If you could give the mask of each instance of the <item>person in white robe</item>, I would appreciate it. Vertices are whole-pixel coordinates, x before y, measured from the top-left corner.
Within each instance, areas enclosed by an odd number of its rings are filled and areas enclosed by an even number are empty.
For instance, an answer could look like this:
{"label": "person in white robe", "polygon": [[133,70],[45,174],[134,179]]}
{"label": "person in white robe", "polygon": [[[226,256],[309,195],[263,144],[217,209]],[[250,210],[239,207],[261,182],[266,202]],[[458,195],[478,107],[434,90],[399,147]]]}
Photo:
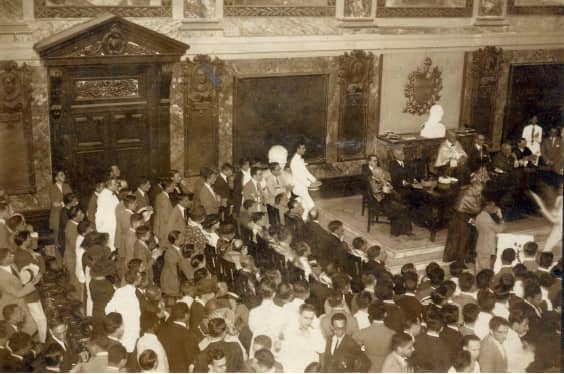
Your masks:
{"label": "person in white robe", "polygon": [[430,108],[428,120],[423,124],[420,133],[421,136],[427,138],[440,138],[445,137],[446,133],[446,129],[445,125],[441,122],[444,112],[444,111],[441,105],[435,104]]}
{"label": "person in white robe", "polygon": [[97,231],[101,233],[107,233],[109,236],[109,246],[112,251],[115,251],[114,243],[117,223],[115,210],[119,202],[116,192],[118,188],[118,182],[114,179],[109,179],[105,184],[105,188],[99,193],[97,200],[97,208],[95,218]]}
{"label": "person in white robe", "polygon": [[305,144],[299,144],[295,153],[290,162],[290,166],[293,182],[293,193],[300,198],[304,211],[303,216],[304,220],[307,219],[309,211],[315,206],[315,204],[309,193],[309,189],[312,184],[317,182],[316,177],[311,174],[307,168],[307,164],[303,158],[306,148]]}
{"label": "person in white robe", "polygon": [[124,327],[124,333],[120,340],[122,344],[126,349],[128,353],[132,353],[135,349],[137,340],[140,336],[140,326],[141,310],[139,300],[136,294],[137,286],[142,282],[141,273],[128,273],[125,274],[126,285],[117,289],[108,303],[105,308],[105,313],[108,314],[113,312],[120,313],[122,316]]}
{"label": "person in white robe", "polygon": [[535,157],[533,161],[534,165],[538,165],[538,161],[541,154],[541,145],[542,141],[543,131],[542,127],[538,125],[538,120],[536,116],[533,116],[529,124],[525,126],[522,133],[522,138],[526,139],[526,145],[531,151]]}

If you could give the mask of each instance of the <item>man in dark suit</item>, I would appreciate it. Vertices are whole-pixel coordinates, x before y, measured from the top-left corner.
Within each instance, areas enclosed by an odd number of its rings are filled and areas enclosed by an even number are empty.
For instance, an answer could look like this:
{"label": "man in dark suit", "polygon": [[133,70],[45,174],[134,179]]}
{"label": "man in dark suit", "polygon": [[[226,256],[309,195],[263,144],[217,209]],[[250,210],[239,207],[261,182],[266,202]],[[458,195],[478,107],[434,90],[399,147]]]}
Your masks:
{"label": "man in dark suit", "polygon": [[20,372],[24,373],[33,371],[30,360],[25,358],[27,357],[33,346],[31,337],[27,334],[22,332],[17,332],[11,336],[6,345],[8,350],[0,362],[0,371],[5,372]]}
{"label": "man in dark suit", "polygon": [[226,203],[219,208],[219,212],[220,216],[224,221],[231,216],[232,208],[234,204],[233,197],[233,191],[231,185],[230,178],[232,178],[233,172],[233,166],[228,163],[224,163],[221,167],[219,175],[213,185],[213,188],[216,194],[222,198]]}
{"label": "man in dark suit", "polygon": [[415,339],[415,351],[412,357],[415,371],[432,372],[447,372],[450,367],[450,362],[449,349],[444,340],[440,338],[439,333],[443,327],[443,323],[441,317],[440,312],[436,307],[432,306],[427,312],[425,318],[427,325],[427,333],[419,334]]}
{"label": "man in dark suit", "polygon": [[121,314],[116,312],[112,312],[104,316],[103,323],[103,332],[96,332],[100,334],[94,340],[95,344],[103,350],[108,352],[111,347],[115,345],[119,345],[123,346],[120,340],[124,332],[123,319]]}
{"label": "man in dark suit", "polygon": [[166,245],[169,232],[168,229],[169,228],[168,223],[170,217],[173,210],[172,196],[175,186],[172,180],[168,180],[164,182],[164,189],[155,197],[155,211],[153,229],[159,240],[162,245]]}
{"label": "man in dark suit", "polygon": [[559,173],[562,168],[562,153],[561,149],[562,143],[561,137],[558,137],[558,129],[554,127],[549,130],[549,136],[542,141],[541,148],[541,152],[543,163],[551,168],[553,172]]}
{"label": "man in dark suit", "polygon": [[242,349],[240,343],[225,341],[227,327],[224,318],[212,318],[208,323],[208,327],[210,342],[204,350],[198,354],[194,364],[194,372],[205,372],[208,367],[208,357],[210,353],[215,350],[219,350],[225,352],[227,372],[241,372],[244,367],[244,358]]}
{"label": "man in dark suit", "polygon": [[526,139],[522,138],[518,140],[517,144],[513,150],[517,160],[519,161],[519,166],[529,168],[535,167],[535,161],[536,157],[533,154],[531,150],[527,147],[527,143]]}
{"label": "man in dark suit", "polygon": [[198,199],[199,203],[203,206],[207,214],[218,214],[222,201],[221,196],[217,195],[214,190],[213,187],[215,183],[218,178],[218,174],[215,170],[208,168],[203,168],[201,172],[201,176],[204,181],[202,186],[199,191],[198,195]]}
{"label": "man in dark suit", "polygon": [[471,147],[467,150],[468,158],[467,164],[469,173],[471,173],[476,171],[483,167],[487,167],[491,161],[488,148],[485,142],[486,140],[484,134],[476,134],[474,142]]}
{"label": "man in dark suit", "polygon": [[402,332],[404,326],[405,316],[402,309],[398,305],[394,303],[393,298],[394,292],[392,287],[381,283],[376,286],[375,291],[375,297],[382,301],[383,301],[386,311],[386,316],[384,320],[385,323],[388,327],[396,332]]}
{"label": "man in dark suit", "polygon": [[350,335],[346,334],[347,319],[344,313],[335,313],[331,318],[331,327],[334,335],[327,339],[326,347],[322,367],[324,372],[366,372],[370,366],[370,361],[357,342],[354,341]]}
{"label": "man in dark suit", "polygon": [[457,354],[462,348],[463,342],[463,337],[457,326],[459,318],[459,310],[457,306],[452,304],[446,304],[441,310],[444,325],[446,326],[440,332],[439,336],[447,345],[449,349],[450,362],[453,364]]}
{"label": "man in dark suit", "polygon": [[64,351],[63,361],[60,366],[62,372],[69,371],[78,360],[78,353],[75,347],[70,342],[67,336],[68,327],[64,321],[60,319],[54,319],[48,322],[48,326],[50,326],[49,333],[45,346],[47,347],[53,344],[58,344]]}
{"label": "man in dark suit", "polygon": [[170,316],[167,322],[157,334],[158,338],[165,350],[168,359],[170,372],[189,372],[191,366],[199,351],[198,345],[194,338],[194,335],[190,334],[187,327],[190,315],[188,306],[184,303],[177,303],[172,307]]}
{"label": "man in dark suit", "polygon": [[309,218],[304,227],[304,241],[309,245],[311,249],[312,255],[322,261],[325,258],[327,249],[326,244],[330,239],[330,235],[319,223],[319,212],[316,208],[312,208],[308,213]]}
{"label": "man in dark suit", "polygon": [[495,316],[489,321],[490,334],[483,339],[481,343],[479,359],[480,370],[483,372],[507,372],[507,352],[506,352],[503,344],[506,340],[509,329],[509,322],[503,318]]}
{"label": "man in dark suit", "polygon": [[315,260],[310,262],[310,264],[312,271],[309,278],[310,290],[310,297],[305,301],[309,304],[314,305],[316,312],[318,316],[324,313],[324,305],[325,301],[330,294],[332,290],[328,281],[327,283],[326,281],[328,277],[323,271],[321,265]]}
{"label": "man in dark suit", "polygon": [[294,242],[298,242],[303,240],[304,230],[305,223],[302,218],[303,214],[303,207],[300,202],[296,199],[291,199],[288,203],[288,211],[284,214],[285,220],[285,224],[291,231]]}
{"label": "man in dark suit", "polygon": [[394,190],[401,194],[406,188],[410,185],[411,181],[407,167],[405,161],[405,154],[401,148],[397,148],[392,151],[393,159],[389,164],[389,170],[391,178],[391,182]]}
{"label": "man in dark suit", "polygon": [[244,158],[240,160],[239,166],[239,170],[236,174],[234,180],[233,192],[234,208],[235,212],[238,214],[242,204],[243,200],[243,189],[244,185],[250,181],[251,177],[250,173],[251,163],[250,159]]}
{"label": "man in dark suit", "polygon": [[149,197],[149,192],[151,188],[151,183],[149,179],[143,176],[140,181],[139,185],[135,193],[137,205],[136,203],[137,210],[151,205]]}
{"label": "man in dark suit", "polygon": [[179,196],[179,200],[177,204],[170,214],[168,221],[166,232],[178,231],[182,233],[185,231],[187,225],[189,209],[191,208],[193,196],[185,194]]}
{"label": "man in dark suit", "polygon": [[389,328],[383,323],[386,315],[386,308],[382,301],[376,300],[369,305],[368,309],[369,319],[371,326],[360,330],[353,335],[353,339],[362,347],[364,347],[364,351],[371,362],[369,372],[380,372],[385,358],[391,351],[391,341],[394,331]]}
{"label": "man in dark suit", "polygon": [[404,281],[404,285],[406,290],[405,294],[399,298],[395,300],[396,305],[398,305],[402,310],[406,318],[416,318],[420,316],[423,309],[422,305],[415,295],[416,290],[418,281],[418,277],[417,273],[413,272],[406,272],[403,276]]}
{"label": "man in dark suit", "polygon": [[326,260],[333,262],[337,265],[338,268],[343,268],[344,265],[347,258],[347,245],[344,241],[344,231],[345,233],[343,222],[336,220],[329,222],[328,229],[330,234],[328,240],[326,247],[327,251],[326,256]]}
{"label": "man in dark suit", "polygon": [[366,163],[362,165],[361,170],[362,175],[364,180],[367,181],[373,174],[374,170],[378,167],[379,167],[379,162],[377,156],[373,154],[372,154],[367,157],[367,161]]}

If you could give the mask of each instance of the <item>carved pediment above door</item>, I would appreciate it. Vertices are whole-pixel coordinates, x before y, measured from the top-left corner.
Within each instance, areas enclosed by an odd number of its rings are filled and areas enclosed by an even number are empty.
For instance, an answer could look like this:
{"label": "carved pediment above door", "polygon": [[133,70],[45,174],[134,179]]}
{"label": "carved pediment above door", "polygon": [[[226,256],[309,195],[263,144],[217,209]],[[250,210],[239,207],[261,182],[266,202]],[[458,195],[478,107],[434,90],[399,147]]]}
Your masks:
{"label": "carved pediment above door", "polygon": [[48,65],[68,65],[84,63],[108,63],[110,58],[114,62],[140,62],[144,60],[152,62],[176,62],[189,49],[188,45],[164,35],[114,15],[108,14],[72,27],[64,31],[49,37],[35,44],[34,48]]}

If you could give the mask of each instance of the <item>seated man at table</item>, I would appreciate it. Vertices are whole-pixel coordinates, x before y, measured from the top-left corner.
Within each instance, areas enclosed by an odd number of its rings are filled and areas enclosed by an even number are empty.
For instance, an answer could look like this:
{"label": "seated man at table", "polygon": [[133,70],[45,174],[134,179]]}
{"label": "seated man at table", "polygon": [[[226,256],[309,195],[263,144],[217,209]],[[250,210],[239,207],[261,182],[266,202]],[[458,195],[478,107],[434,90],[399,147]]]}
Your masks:
{"label": "seated man at table", "polygon": [[544,139],[541,146],[541,154],[543,162],[543,165],[549,166],[553,172],[562,174],[562,163],[563,159],[562,152],[562,138],[558,136],[558,129],[555,127],[551,127],[548,138]]}
{"label": "seated man at table", "polygon": [[467,167],[469,172],[472,173],[478,172],[488,167],[491,162],[491,160],[488,147],[486,143],[486,137],[482,134],[476,134],[473,145],[468,151],[468,156]]}
{"label": "seated man at table", "polygon": [[403,149],[399,148],[394,148],[392,152],[393,160],[390,161],[388,169],[391,177],[391,183],[395,191],[401,195],[402,199],[407,201],[407,198],[409,194],[409,188],[411,184],[410,174],[405,161],[405,155]]}
{"label": "seated man at table", "polygon": [[519,165],[519,167],[532,168],[536,167],[535,162],[536,157],[533,155],[532,151],[528,148],[526,144],[527,142],[525,138],[522,138],[518,140],[516,147],[513,150]]}
{"label": "seated man at table", "polygon": [[468,157],[461,144],[457,139],[455,131],[449,130],[447,133],[447,139],[441,143],[437,155],[434,166],[438,169],[439,175],[450,176],[456,177],[460,180],[465,172],[466,166],[466,162]]}

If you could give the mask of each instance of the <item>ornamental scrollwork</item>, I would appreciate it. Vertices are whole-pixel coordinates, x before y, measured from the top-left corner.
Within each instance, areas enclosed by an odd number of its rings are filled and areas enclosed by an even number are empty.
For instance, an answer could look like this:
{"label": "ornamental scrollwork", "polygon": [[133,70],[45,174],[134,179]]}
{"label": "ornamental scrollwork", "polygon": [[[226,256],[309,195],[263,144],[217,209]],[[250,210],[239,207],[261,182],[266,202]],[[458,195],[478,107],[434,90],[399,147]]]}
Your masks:
{"label": "ornamental scrollwork", "polygon": [[416,71],[411,72],[408,77],[408,82],[404,89],[404,94],[407,99],[407,101],[403,111],[412,114],[423,115],[429,112],[430,107],[440,100],[441,96],[441,91],[443,87],[442,76],[442,72],[437,66],[433,66],[431,58],[425,58],[423,66],[418,67]]}

